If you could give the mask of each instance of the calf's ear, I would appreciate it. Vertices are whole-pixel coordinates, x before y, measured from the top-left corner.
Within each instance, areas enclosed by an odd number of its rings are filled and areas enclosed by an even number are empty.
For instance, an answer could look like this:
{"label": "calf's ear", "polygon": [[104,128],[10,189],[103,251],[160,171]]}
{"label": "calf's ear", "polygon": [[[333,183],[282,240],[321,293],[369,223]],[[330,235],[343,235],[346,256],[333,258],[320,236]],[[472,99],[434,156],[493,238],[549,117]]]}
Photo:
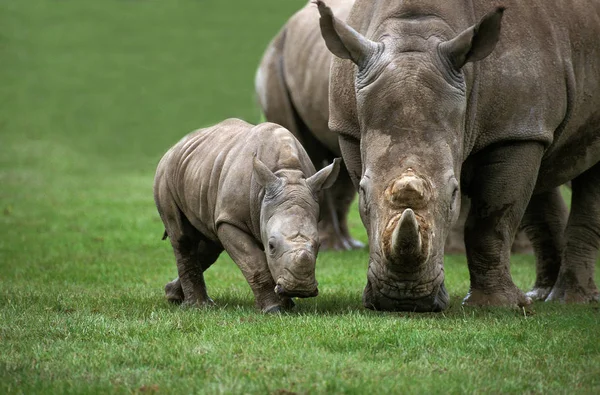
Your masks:
{"label": "calf's ear", "polygon": [[379,44],[366,38],[344,22],[335,17],[331,9],[322,1],[317,0],[313,3],[317,5],[320,15],[320,20],[319,20],[322,37],[324,38],[327,48],[336,56],[343,59],[351,59],[359,68],[364,66],[368,60],[377,50]]}
{"label": "calf's ear", "polygon": [[275,188],[280,184],[281,180],[261,161],[254,154],[253,161],[253,171],[255,178],[260,185],[264,187],[267,191],[271,190]]}
{"label": "calf's ear", "polygon": [[306,180],[307,184],[314,192],[318,192],[323,189],[331,187],[336,180],[338,176],[340,168],[341,158],[335,158],[332,164],[328,165]]}
{"label": "calf's ear", "polygon": [[456,69],[462,68],[466,63],[481,60],[488,56],[494,49],[500,37],[501,23],[505,7],[499,7],[485,15],[477,24],[470,27],[451,40],[441,43],[440,46],[442,53],[446,54]]}

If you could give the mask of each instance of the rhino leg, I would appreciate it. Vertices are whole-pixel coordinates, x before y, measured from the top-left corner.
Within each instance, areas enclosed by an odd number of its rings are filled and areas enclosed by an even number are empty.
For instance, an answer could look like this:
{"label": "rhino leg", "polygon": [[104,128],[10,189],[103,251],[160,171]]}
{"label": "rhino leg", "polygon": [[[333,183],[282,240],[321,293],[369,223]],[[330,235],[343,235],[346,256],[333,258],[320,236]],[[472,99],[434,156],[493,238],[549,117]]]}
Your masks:
{"label": "rhino leg", "polygon": [[[179,278],[165,285],[165,292],[168,300],[177,303],[179,299],[179,296],[183,295],[183,304],[191,306],[198,306],[213,305],[214,303],[207,293],[203,272],[216,261],[223,249],[219,246],[212,242],[208,241],[196,230],[191,233],[189,228],[187,234],[169,235],[175,254]],[[181,289],[177,289],[178,284]]]}
{"label": "rhino leg", "polygon": [[534,300],[545,300],[555,283],[560,269],[564,245],[564,233],[568,215],[568,211],[558,187],[546,192],[532,196],[522,221],[522,225],[533,245],[536,258],[536,280],[532,290],[526,294]]}
{"label": "rhino leg", "polygon": [[[464,235],[464,228],[470,205],[470,201],[468,197],[462,195],[461,202],[460,215],[452,227],[448,236],[447,237],[444,249],[445,253],[450,254],[465,254]],[[511,249],[511,253],[516,254],[530,254],[534,251],[532,245],[524,230],[519,230],[516,236]]]}
{"label": "rhino leg", "polygon": [[572,196],[571,211],[565,233],[565,245],[562,263],[559,271],[557,280],[546,300],[554,300],[571,303],[582,303],[599,300],[600,296],[594,280],[595,265],[600,244],[600,162],[572,181]]}
{"label": "rhino leg", "polygon": [[470,206],[470,200],[466,196],[462,196],[459,216],[451,228],[445,243],[444,252],[448,254],[465,254],[464,233],[464,228],[467,216]]}
{"label": "rhino leg", "polygon": [[219,226],[218,231],[218,237],[226,251],[242,272],[254,293],[256,306],[264,313],[278,312],[284,309],[290,308],[294,306],[293,301],[289,298],[281,298],[275,292],[275,282],[268,267],[267,261],[264,252],[260,247],[255,238],[232,225],[225,223]]}
{"label": "rhino leg", "polygon": [[164,177],[159,177],[156,182],[154,192],[156,205],[172,246],[176,261],[179,278],[169,283],[165,287],[166,298],[175,303],[182,302],[187,305],[203,305],[212,304],[212,300],[208,297],[203,272],[217,259],[223,248],[204,237],[189,221],[177,206],[168,188]]}
{"label": "rhino leg", "polygon": [[[492,147],[477,154],[471,160],[472,174],[467,186],[467,193],[471,199],[471,206],[465,226],[465,240],[471,284],[469,292],[463,303],[467,305],[483,306],[488,305],[511,306],[525,306],[532,302],[513,282],[510,273],[510,253],[512,242],[531,196],[536,181],[543,150],[542,145],[534,142],[525,142]],[[515,176],[514,168],[519,168],[519,175]]]}
{"label": "rhino leg", "polygon": [[345,249],[359,249],[365,246],[363,243],[353,238],[350,234],[347,220],[351,205],[356,195],[356,191],[345,166],[342,166],[337,179],[331,190],[331,197],[334,203],[336,217],[338,222],[340,235],[346,247]]}
{"label": "rhino leg", "polygon": [[[336,181],[331,188],[323,191],[321,202],[321,218],[319,224],[319,237],[322,250],[349,250],[363,248],[363,243],[351,237],[347,221],[348,214],[356,193],[354,186],[348,174],[346,167],[342,164],[338,177]],[[333,160],[333,155],[331,155],[330,161]],[[330,163],[325,160],[324,163]]]}
{"label": "rhino leg", "polygon": [[191,253],[184,248],[181,248],[181,242],[177,243],[178,247],[173,246],[177,262],[179,277],[170,282],[165,285],[165,295],[168,301],[175,303],[183,303],[186,305],[196,305],[200,306],[209,305],[214,305],[213,300],[208,296],[205,282],[203,272],[214,263],[222,251],[222,247],[208,240],[201,235],[196,243],[196,251]]}

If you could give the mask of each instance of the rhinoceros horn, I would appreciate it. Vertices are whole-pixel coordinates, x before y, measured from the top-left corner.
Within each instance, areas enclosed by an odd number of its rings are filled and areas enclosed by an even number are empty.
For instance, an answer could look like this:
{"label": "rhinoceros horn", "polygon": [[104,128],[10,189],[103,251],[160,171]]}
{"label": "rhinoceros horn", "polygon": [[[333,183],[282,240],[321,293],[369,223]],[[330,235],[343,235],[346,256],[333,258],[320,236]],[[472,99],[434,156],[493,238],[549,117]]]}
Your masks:
{"label": "rhinoceros horn", "polygon": [[396,257],[401,258],[403,262],[417,262],[421,256],[422,242],[419,225],[413,210],[408,208],[402,213],[401,217],[392,234],[392,246],[391,250]]}

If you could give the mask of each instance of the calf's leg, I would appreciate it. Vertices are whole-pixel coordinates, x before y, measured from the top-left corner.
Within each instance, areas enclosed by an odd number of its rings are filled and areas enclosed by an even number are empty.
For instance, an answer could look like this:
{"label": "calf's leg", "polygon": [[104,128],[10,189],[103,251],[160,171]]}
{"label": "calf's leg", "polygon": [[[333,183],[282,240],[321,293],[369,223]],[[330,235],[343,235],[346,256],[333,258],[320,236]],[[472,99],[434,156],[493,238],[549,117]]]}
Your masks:
{"label": "calf's leg", "polygon": [[232,225],[226,223],[219,225],[218,232],[219,239],[227,252],[240,269],[248,282],[254,294],[256,306],[263,312],[268,313],[278,312],[284,309],[293,307],[294,303],[290,298],[281,298],[275,292],[275,282],[268,267],[267,261],[264,253],[257,243],[254,237]]}
{"label": "calf's leg", "polygon": [[[187,275],[183,283],[189,282],[187,287],[192,289],[192,294],[189,299],[186,298],[180,276],[165,285],[165,293],[167,300],[173,303],[180,303],[185,302],[186,305],[213,305],[214,303],[207,293],[203,272],[207,270],[217,259],[223,249],[220,245],[212,242],[200,235],[201,239],[197,244],[198,248],[196,253],[189,256],[189,262],[185,259],[177,259],[178,267],[178,273],[180,265],[187,267],[193,272]],[[175,253],[176,257],[183,252]],[[196,263],[193,263],[194,259]]]}

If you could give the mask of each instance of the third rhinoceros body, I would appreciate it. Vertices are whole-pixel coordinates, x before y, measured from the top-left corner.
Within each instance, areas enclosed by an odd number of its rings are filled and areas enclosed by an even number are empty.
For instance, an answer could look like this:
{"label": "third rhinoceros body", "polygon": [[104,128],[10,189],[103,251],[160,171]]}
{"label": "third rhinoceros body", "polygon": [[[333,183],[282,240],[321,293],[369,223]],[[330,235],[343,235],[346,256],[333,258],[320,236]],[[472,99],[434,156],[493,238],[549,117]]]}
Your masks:
{"label": "third rhinoceros body", "polygon": [[329,187],[335,180],[340,167],[337,160],[317,173],[302,147],[289,131],[276,124],[268,123],[253,126],[238,119],[230,119],[212,127],[196,131],[188,135],[167,152],[159,163],[155,177],[154,194],[157,207],[175,254],[179,278],[165,286],[168,299],[189,304],[203,304],[212,303],[207,294],[203,273],[225,249],[241,270],[253,290],[257,305],[262,311],[271,312],[293,305],[291,297],[307,297],[316,295],[315,262],[319,246],[317,223],[319,214],[318,195],[320,190]]}
{"label": "third rhinoceros body", "polygon": [[[492,10],[492,2],[480,0],[356,1],[346,22],[335,18],[324,2],[317,0],[322,34],[334,56],[330,77],[329,128],[340,135],[340,146],[344,161],[359,191],[360,211],[369,236],[370,256],[367,285],[363,295],[364,305],[375,309],[432,311],[446,308],[449,298],[444,286],[443,245],[460,202],[461,191],[471,198],[471,206],[465,226],[465,241],[471,282],[466,305],[524,305],[531,302],[530,297],[562,301],[585,302],[599,299],[593,276],[600,236],[600,1],[594,0],[505,0],[502,6]],[[521,220],[532,237],[540,269],[536,283],[528,297],[513,284],[509,268],[511,244]],[[560,195],[559,186],[572,179],[572,204],[569,219]]]}

